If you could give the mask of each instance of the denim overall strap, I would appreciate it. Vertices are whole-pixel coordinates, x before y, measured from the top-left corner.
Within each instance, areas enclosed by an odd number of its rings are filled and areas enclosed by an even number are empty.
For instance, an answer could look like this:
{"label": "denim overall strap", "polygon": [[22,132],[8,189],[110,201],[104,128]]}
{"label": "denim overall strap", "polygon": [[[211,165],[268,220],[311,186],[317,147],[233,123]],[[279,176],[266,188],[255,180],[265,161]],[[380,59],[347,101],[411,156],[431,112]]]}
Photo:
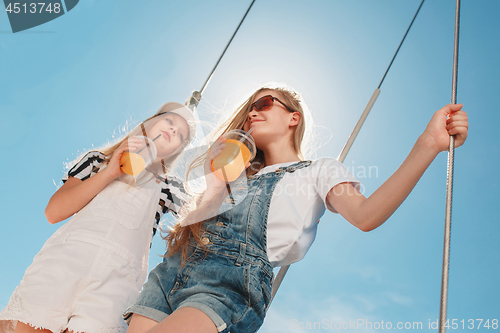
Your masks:
{"label": "denim overall strap", "polygon": [[[244,197],[235,203],[228,196],[221,208],[222,213],[207,221],[204,226],[206,231],[204,240],[207,244],[210,252],[211,248],[218,252],[235,258],[234,263],[238,266],[248,263],[258,264],[271,273],[272,269],[267,254],[267,220],[273,191],[286,172],[292,172],[310,165],[312,161],[301,161],[291,165],[279,168],[273,172],[245,178],[232,184],[233,196],[239,198],[243,192]],[[232,206],[229,210],[228,205]]]}

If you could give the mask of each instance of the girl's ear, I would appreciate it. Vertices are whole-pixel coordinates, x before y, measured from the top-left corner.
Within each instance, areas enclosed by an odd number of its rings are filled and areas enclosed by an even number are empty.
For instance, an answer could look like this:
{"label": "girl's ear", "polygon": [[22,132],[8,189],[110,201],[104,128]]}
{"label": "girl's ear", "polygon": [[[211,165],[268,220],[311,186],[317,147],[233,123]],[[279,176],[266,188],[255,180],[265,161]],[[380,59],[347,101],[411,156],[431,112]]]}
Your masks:
{"label": "girl's ear", "polygon": [[290,114],[290,120],[289,125],[290,127],[297,126],[299,123],[301,118],[301,114],[298,112],[294,112]]}

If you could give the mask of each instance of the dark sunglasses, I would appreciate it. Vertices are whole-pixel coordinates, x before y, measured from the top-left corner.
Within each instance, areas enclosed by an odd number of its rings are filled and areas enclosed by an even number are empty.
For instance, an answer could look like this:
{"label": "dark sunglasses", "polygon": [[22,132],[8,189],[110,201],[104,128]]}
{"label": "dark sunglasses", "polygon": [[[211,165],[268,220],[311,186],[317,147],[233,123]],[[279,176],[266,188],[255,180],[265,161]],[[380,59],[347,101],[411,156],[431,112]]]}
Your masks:
{"label": "dark sunglasses", "polygon": [[282,101],[275,97],[270,95],[265,95],[267,96],[262,97],[255,102],[251,104],[251,110],[261,111],[265,111],[269,110],[273,107],[274,101],[277,101],[282,104],[285,108],[291,112],[296,112],[296,111],[284,104]]}

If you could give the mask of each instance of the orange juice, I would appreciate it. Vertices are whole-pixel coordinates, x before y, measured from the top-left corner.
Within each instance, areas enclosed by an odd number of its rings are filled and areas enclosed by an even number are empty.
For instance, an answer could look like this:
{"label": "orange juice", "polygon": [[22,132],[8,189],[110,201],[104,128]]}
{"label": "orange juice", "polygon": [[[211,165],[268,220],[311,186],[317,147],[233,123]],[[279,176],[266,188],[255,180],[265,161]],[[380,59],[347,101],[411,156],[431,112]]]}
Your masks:
{"label": "orange juice", "polygon": [[120,160],[121,168],[126,174],[134,176],[138,175],[145,169],[146,165],[144,158],[138,154],[128,152],[124,152]]}
{"label": "orange juice", "polygon": [[251,160],[251,152],[242,142],[232,139],[227,139],[225,142],[225,146],[219,155],[214,158],[211,164],[212,170],[218,178],[227,182],[231,182],[237,179],[245,169],[246,164]]}

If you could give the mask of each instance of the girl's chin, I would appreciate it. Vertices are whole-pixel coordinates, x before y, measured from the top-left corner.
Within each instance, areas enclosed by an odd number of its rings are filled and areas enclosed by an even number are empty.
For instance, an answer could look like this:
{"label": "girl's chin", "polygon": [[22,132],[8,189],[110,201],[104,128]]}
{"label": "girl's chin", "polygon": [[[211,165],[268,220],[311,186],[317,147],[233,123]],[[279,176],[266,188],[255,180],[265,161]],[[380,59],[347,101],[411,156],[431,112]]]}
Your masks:
{"label": "girl's chin", "polygon": [[258,125],[252,125],[252,126],[248,128],[247,132],[251,130],[252,130],[251,134],[252,136],[256,134],[257,133],[263,132],[262,131],[262,129],[258,127],[260,126]]}

